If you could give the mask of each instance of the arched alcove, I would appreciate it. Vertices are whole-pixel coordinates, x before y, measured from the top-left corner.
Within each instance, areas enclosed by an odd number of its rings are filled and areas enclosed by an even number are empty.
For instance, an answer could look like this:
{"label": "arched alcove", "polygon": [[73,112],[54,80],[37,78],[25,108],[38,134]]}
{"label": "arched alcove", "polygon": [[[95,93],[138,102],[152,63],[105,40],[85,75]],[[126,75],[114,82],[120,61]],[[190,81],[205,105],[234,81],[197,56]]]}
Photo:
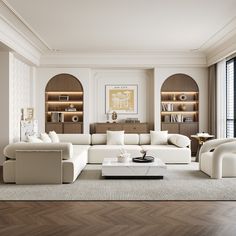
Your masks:
{"label": "arched alcove", "polygon": [[45,91],[45,131],[48,132],[53,130],[59,133],[83,133],[83,87],[81,83],[77,78],[72,75],[68,74],[58,74],[50,79],[46,86]]}
{"label": "arched alcove", "polygon": [[[167,130],[171,133],[177,133],[185,135],[191,138],[191,134],[192,135],[196,134],[199,130],[199,89],[197,84],[193,78],[185,74],[174,74],[166,79],[162,85],[161,90],[161,130]],[[197,144],[195,140],[192,140],[192,155],[196,154]]]}

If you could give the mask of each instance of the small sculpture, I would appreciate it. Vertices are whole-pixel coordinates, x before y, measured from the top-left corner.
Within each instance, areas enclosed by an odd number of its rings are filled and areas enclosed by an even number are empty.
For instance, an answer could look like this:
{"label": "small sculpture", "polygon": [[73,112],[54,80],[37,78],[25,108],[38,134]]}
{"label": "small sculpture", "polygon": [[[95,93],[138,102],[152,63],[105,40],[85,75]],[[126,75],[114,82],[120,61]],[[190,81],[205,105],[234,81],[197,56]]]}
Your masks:
{"label": "small sculpture", "polygon": [[114,110],[112,113],[112,117],[113,123],[115,123],[117,119],[117,117],[118,117],[116,112]]}

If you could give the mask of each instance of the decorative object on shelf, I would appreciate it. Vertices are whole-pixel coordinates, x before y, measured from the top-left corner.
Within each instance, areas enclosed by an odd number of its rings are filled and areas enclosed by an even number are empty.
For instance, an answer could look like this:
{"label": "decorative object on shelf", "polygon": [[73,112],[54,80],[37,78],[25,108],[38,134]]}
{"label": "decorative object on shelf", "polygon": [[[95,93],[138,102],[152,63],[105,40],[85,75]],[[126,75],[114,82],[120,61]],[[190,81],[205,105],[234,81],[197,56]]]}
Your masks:
{"label": "decorative object on shelf", "polygon": [[121,148],[120,153],[117,157],[118,162],[123,163],[129,162],[130,158],[130,153],[127,153],[127,151],[123,149],[122,150]]}
{"label": "decorative object on shelf", "polygon": [[65,108],[65,111],[72,112],[78,111],[77,110],[74,106],[73,104],[70,104],[68,108]]}
{"label": "decorative object on shelf", "polygon": [[182,111],[186,111],[187,107],[185,104],[180,104],[179,106],[179,110]]}
{"label": "decorative object on shelf", "polygon": [[51,122],[55,122],[53,123],[58,122],[60,121],[59,114],[58,112],[52,112],[51,115]]}
{"label": "decorative object on shelf", "polygon": [[114,124],[117,120],[118,115],[117,115],[116,111],[113,111],[112,114],[112,118]]}
{"label": "decorative object on shelf", "polygon": [[176,96],[177,95],[173,94],[172,99],[174,101],[176,101]]}
{"label": "decorative object on shelf", "polygon": [[21,111],[21,120],[25,120],[29,121],[34,119],[34,108],[22,108]]}
{"label": "decorative object on shelf", "polygon": [[184,122],[193,122],[193,118],[191,117],[185,117],[184,120]]}
{"label": "decorative object on shelf", "polygon": [[75,115],[76,116],[72,116],[72,121],[74,122],[78,122],[79,121],[79,117]]}
{"label": "decorative object on shelf", "polygon": [[140,123],[140,119],[139,121],[138,118],[126,118],[125,123]]}
{"label": "decorative object on shelf", "polygon": [[59,120],[60,122],[64,122],[64,113],[59,113]]}
{"label": "decorative object on shelf", "polygon": [[59,95],[59,101],[69,101],[69,96],[67,95]]}
{"label": "decorative object on shelf", "polygon": [[154,157],[150,156],[146,156],[146,154],[147,154],[145,150],[141,150],[140,153],[141,151],[142,157],[136,157],[132,158],[133,163],[134,162],[143,163],[154,162]]}
{"label": "decorative object on shelf", "polygon": [[170,122],[170,116],[169,115],[165,115],[164,118],[164,122]]}
{"label": "decorative object on shelf", "polygon": [[179,96],[179,100],[182,101],[188,100],[187,99],[187,98],[186,94],[180,94]]}
{"label": "decorative object on shelf", "polygon": [[138,113],[138,86],[136,85],[106,85],[106,89],[105,87],[106,93],[106,107],[105,105],[106,114],[109,110],[116,111],[117,113],[136,114]]}

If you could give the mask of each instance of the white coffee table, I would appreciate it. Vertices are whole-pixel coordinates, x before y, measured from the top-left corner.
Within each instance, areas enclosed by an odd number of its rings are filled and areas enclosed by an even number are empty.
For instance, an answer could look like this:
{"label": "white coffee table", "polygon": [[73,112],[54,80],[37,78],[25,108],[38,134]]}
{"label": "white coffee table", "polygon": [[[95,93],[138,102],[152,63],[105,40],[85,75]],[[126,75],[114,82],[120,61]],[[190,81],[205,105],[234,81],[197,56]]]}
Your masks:
{"label": "white coffee table", "polygon": [[129,162],[123,163],[119,163],[116,158],[104,158],[102,165],[102,176],[107,177],[135,177],[135,178],[139,177],[144,178],[142,177],[149,178],[155,178],[153,177],[159,178],[163,178],[165,173],[166,173],[167,166],[160,159],[156,158],[154,162],[148,163],[138,163],[132,162],[131,158]]}

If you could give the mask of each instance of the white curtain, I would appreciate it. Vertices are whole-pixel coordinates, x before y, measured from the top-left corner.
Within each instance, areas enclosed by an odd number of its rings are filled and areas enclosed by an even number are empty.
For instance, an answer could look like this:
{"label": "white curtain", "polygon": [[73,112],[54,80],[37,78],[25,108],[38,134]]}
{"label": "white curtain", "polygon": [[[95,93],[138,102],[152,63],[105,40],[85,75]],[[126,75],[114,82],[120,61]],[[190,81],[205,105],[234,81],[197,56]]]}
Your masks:
{"label": "white curtain", "polygon": [[217,107],[216,111],[217,123],[217,138],[225,138],[226,136],[226,60],[223,60],[218,63],[217,64],[217,77],[216,75],[217,81]]}

